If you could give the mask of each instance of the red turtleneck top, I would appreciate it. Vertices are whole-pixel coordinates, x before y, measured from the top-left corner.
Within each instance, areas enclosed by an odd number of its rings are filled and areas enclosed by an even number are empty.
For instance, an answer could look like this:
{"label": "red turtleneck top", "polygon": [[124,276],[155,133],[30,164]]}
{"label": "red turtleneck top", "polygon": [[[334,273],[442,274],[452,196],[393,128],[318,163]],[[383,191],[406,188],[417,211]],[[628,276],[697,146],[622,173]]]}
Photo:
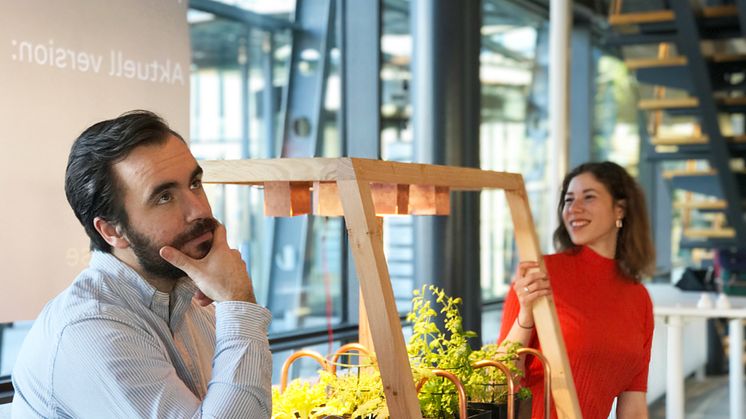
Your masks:
{"label": "red turtleneck top", "polygon": [[[577,253],[568,252],[545,256],[545,262],[552,289],[558,316],[583,417],[587,419],[606,418],[609,414],[614,398],[624,391],[647,391],[647,378],[654,324],[651,299],[644,286],[625,279],[617,268],[615,260],[605,258],[584,245]],[[544,418],[543,370],[539,361],[533,357],[528,357],[525,384],[533,393],[532,418]],[[506,299],[499,342],[503,340],[513,325],[520,308],[515,291],[511,288]],[[528,346],[539,348],[535,329]]]}

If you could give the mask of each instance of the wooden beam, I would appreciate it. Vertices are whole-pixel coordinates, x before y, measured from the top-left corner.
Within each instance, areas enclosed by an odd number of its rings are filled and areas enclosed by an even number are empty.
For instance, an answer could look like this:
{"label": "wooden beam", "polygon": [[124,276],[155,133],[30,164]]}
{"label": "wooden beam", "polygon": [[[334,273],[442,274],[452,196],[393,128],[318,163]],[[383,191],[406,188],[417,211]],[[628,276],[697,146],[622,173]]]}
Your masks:
{"label": "wooden beam", "polygon": [[[651,23],[673,22],[675,13],[671,10],[659,10],[654,11],[633,13],[613,14],[609,16],[609,25],[614,26],[637,25]],[[712,6],[703,8],[700,15],[706,18],[731,17],[737,15],[737,5],[723,5],[721,6]]]}
{"label": "wooden beam", "polygon": [[662,173],[662,177],[665,179],[671,179],[677,176],[700,176],[715,175],[717,172],[713,169],[693,169],[695,170],[687,169],[676,169],[672,170],[667,170]]}
{"label": "wooden beam", "polygon": [[[358,330],[358,342],[367,348],[373,353],[375,353],[375,346],[371,332],[369,319],[366,308],[365,299],[361,288],[359,292],[358,315],[358,321],[359,325]],[[381,232],[380,240],[382,248],[384,245],[384,221],[383,217],[377,217],[377,225]]]}
{"label": "wooden beam", "polygon": [[670,56],[672,57],[660,58],[632,58],[624,60],[624,62],[628,69],[633,70],[644,68],[669,67],[672,66],[685,66],[687,63],[687,58],[684,56]]}
{"label": "wooden beam", "polygon": [[727,203],[723,200],[714,200],[712,201],[700,201],[678,202],[674,203],[674,208],[679,209],[686,209],[709,210],[713,210],[724,209],[727,207]]}
{"label": "wooden beam", "polygon": [[384,161],[358,158],[284,158],[280,159],[253,159],[249,160],[203,161],[199,162],[204,171],[204,183],[260,185],[268,181],[335,181],[341,179],[356,179],[349,173],[358,172],[358,179],[364,179],[370,182],[401,184],[421,184],[426,183],[438,186],[446,186],[453,190],[480,190],[485,188],[514,189],[522,182],[519,174],[458,167]]}
{"label": "wooden beam", "polygon": [[731,62],[746,61],[746,54],[741,54],[719,53],[713,53],[709,58],[712,62],[717,63],[726,63]]}
{"label": "wooden beam", "polygon": [[668,109],[691,108],[697,107],[699,104],[698,99],[694,97],[686,97],[682,98],[674,98],[652,99],[643,99],[638,102],[638,107],[643,110],[659,110]]}
{"label": "wooden beam", "polygon": [[688,238],[735,238],[735,230],[731,228],[688,228],[683,230],[683,235]]}
{"label": "wooden beam", "polygon": [[311,213],[311,203],[310,182],[290,182],[274,181],[264,183],[264,212],[266,216],[281,217],[288,217],[307,214]]}
{"label": "wooden beam", "polygon": [[380,228],[374,213],[374,208],[368,181],[360,180],[339,180],[338,185],[344,210],[350,246],[353,255],[365,306],[366,313],[375,313],[374,317],[368,319],[372,338],[375,347],[387,404],[391,418],[422,419],[401,326],[384,254]]}
{"label": "wooden beam", "polygon": [[718,98],[717,102],[724,105],[738,106],[739,105],[746,105],[746,97],[744,96],[730,96],[726,97]]}
{"label": "wooden beam", "polygon": [[738,12],[737,5],[733,4],[728,5],[710,6],[702,8],[701,15],[707,18],[730,17],[737,16]]}
{"label": "wooden beam", "polygon": [[661,10],[657,11],[633,13],[616,14],[609,16],[609,24],[612,26],[635,25],[649,23],[669,22],[674,20],[674,13],[670,10]]}
{"label": "wooden beam", "polygon": [[[533,304],[533,314],[542,351],[551,364],[551,376],[552,396],[554,400],[558,418],[570,418],[577,419],[582,418],[575,387],[561,329],[552,297],[542,297]],[[513,191],[506,191],[506,196],[511,212],[520,261],[535,261],[539,263],[539,270],[546,271],[535,230],[525,188]]]}

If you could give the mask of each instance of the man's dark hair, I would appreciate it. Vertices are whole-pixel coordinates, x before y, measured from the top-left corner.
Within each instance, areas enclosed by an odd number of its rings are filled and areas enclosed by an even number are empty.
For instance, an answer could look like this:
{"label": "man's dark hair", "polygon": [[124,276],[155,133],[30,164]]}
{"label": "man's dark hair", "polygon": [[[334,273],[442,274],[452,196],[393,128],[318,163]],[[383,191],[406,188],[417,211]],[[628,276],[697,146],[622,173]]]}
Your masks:
{"label": "man's dark hair", "polygon": [[114,164],[126,158],[132,150],[139,146],[164,143],[172,135],[184,140],[179,134],[169,128],[165,121],[151,111],[135,110],[124,114],[114,119],[99,122],[86,129],[74,142],[68,160],[65,181],[65,190],[68,201],[91,241],[90,249],[111,253],[112,248],[96,230],[93,223],[95,218],[99,217],[113,224],[127,225],[128,220],[122,199],[121,186],[112,170]]}

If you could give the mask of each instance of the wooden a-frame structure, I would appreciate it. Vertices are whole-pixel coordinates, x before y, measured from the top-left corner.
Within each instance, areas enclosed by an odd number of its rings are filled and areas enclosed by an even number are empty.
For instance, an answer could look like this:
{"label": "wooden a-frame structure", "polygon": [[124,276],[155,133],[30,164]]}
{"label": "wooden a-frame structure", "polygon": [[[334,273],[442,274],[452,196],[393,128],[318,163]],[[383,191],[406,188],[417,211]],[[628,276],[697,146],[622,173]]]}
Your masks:
{"label": "wooden a-frame structure", "polygon": [[[375,349],[389,412],[392,418],[421,419],[421,415],[383,249],[382,228],[376,214],[448,214],[450,191],[493,189],[504,189],[511,212],[520,261],[538,261],[541,270],[545,270],[529,206],[522,176],[517,174],[454,167],[350,158],[308,158],[300,159],[202,161],[204,183],[235,184],[263,186],[265,193],[265,214],[273,216],[290,216],[312,213],[324,216],[344,216],[351,250],[354,257],[365,313],[377,313],[366,320],[363,312],[360,321],[360,340],[371,344]],[[554,303],[551,297],[543,297],[534,304],[534,317],[543,352],[551,365],[552,393],[558,418],[582,418]]]}

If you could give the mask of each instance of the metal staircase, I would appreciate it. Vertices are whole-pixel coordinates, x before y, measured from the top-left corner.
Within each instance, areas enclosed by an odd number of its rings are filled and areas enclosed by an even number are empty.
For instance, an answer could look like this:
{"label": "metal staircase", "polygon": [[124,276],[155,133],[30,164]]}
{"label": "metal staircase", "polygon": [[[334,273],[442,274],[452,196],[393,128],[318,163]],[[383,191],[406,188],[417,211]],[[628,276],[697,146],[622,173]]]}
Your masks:
{"label": "metal staircase", "polygon": [[[613,0],[608,20],[613,32],[606,38],[609,43],[637,51],[657,46],[656,56],[630,57],[625,60],[627,67],[636,73],[638,79],[652,95],[639,101],[638,107],[650,115],[650,147],[654,150],[648,158],[661,161],[685,161],[683,170],[668,171],[664,176],[672,188],[686,191],[684,201],[675,205],[684,214],[683,221],[698,220],[699,225],[684,225],[681,247],[724,248],[724,247],[746,249],[746,221],[744,217],[744,204],[746,200],[746,171],[743,166],[746,150],[746,0],[738,0],[727,2],[672,0],[660,2]],[[693,129],[687,133],[676,133],[666,129],[666,125],[680,124],[685,119]]]}

